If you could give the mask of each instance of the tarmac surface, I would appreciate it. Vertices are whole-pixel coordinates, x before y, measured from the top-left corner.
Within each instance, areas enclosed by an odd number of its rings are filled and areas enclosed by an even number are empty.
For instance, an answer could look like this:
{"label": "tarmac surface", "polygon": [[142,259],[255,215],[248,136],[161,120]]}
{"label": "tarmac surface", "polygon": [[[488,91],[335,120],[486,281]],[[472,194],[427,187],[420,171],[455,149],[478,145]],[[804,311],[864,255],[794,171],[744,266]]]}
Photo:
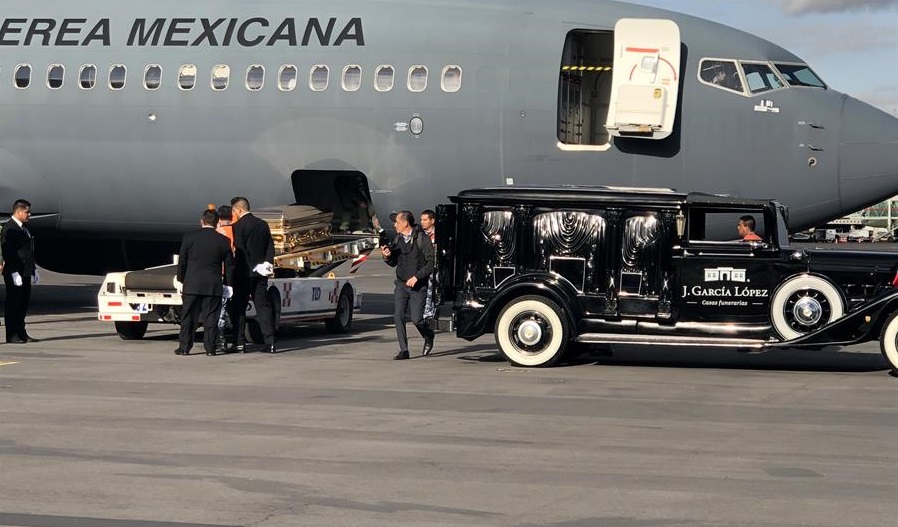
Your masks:
{"label": "tarmac surface", "polygon": [[[43,274],[34,296],[28,331],[42,342],[0,346],[0,525],[27,527],[338,526],[551,526],[555,527],[754,526],[894,526],[898,510],[898,378],[891,376],[875,342],[841,349],[743,354],[734,351],[618,346],[611,356],[588,352],[555,369],[512,368],[498,353],[491,335],[471,343],[440,333],[432,356],[399,362],[390,359],[397,350],[392,322],[391,271],[379,262],[368,262],[357,282],[365,298],[350,335],[330,336],[320,324],[282,330],[279,354],[206,355],[175,356],[177,327],[152,325],[144,341],[120,341],[110,324],[96,321],[97,278]],[[413,337],[412,350],[420,350],[422,339]]]}

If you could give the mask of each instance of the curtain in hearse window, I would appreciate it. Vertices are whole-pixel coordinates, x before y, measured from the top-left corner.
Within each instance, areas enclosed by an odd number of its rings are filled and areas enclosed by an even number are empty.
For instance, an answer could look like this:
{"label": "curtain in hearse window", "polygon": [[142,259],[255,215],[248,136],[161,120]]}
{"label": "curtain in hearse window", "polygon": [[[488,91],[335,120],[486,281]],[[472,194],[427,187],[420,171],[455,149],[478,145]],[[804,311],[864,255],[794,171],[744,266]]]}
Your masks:
{"label": "curtain in hearse window", "polygon": [[601,215],[594,213],[567,211],[553,211],[535,215],[533,222],[534,245],[538,260],[543,269],[554,272],[568,280],[579,291],[585,291],[592,288],[596,281],[597,264],[605,243],[606,221]]}
{"label": "curtain in hearse window", "polygon": [[484,213],[480,228],[483,250],[479,251],[481,256],[484,260],[480,269],[474,272],[483,273],[477,283],[491,287],[496,287],[503,281],[513,275],[515,271],[516,237],[513,213],[507,210],[495,210]]}

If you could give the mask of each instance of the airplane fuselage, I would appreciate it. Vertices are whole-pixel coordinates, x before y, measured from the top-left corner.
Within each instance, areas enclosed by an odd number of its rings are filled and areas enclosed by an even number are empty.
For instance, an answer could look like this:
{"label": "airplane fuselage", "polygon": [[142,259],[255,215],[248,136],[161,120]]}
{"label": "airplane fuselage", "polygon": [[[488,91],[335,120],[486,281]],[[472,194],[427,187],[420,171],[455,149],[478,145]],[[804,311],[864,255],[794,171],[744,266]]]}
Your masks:
{"label": "airplane fuselage", "polygon": [[[735,94],[698,81],[703,58],[766,62],[802,63],[794,54],[759,38],[694,17],[614,2],[485,2],[469,4],[442,1],[298,2],[130,2],[81,4],[52,0],[35,3],[6,0],[0,28],[0,204],[26,196],[36,213],[50,214],[39,224],[48,240],[87,239],[169,241],[196,225],[199,213],[209,202],[222,203],[235,195],[247,195],[255,208],[300,202],[322,172],[364,175],[376,211],[383,219],[390,210],[428,208],[463,189],[489,185],[557,183],[660,187],[778,199],[790,206],[793,227],[810,225],[859,208],[898,192],[897,120],[836,91],[823,88],[784,88],[757,95]],[[664,18],[677,24],[682,40],[675,128],[669,138],[614,137],[604,144],[582,147],[562,142],[560,69],[567,36],[573,31],[612,33],[620,18]],[[20,65],[31,66],[29,86],[19,87]],[[85,88],[85,66],[95,67],[95,85]],[[159,69],[158,88],[146,84],[150,67]],[[53,66],[63,66],[61,86],[50,79]],[[383,67],[394,73],[388,90]]]}

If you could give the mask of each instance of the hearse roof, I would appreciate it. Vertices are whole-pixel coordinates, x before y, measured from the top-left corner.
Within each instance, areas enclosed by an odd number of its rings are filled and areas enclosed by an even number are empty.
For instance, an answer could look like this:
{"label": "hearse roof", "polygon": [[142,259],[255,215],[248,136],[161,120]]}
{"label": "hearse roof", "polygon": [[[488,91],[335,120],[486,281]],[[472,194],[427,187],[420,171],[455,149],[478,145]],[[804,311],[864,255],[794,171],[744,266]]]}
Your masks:
{"label": "hearse roof", "polygon": [[511,204],[537,202],[542,203],[563,204],[567,203],[578,204],[598,202],[605,203],[637,203],[645,205],[676,206],[685,203],[707,205],[762,207],[768,204],[769,200],[747,199],[703,193],[679,193],[672,189],[654,188],[571,185],[547,186],[531,186],[517,185],[513,186],[475,188],[462,191],[456,196],[450,196],[450,200],[454,203],[468,202],[502,204]]}

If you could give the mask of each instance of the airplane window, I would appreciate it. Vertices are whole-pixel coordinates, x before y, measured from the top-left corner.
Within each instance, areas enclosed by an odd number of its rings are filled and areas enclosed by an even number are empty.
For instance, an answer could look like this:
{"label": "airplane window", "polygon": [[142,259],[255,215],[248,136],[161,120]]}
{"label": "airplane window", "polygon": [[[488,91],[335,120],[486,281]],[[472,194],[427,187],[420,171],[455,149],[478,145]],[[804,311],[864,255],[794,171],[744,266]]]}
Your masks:
{"label": "airplane window", "polygon": [[191,90],[195,87],[197,71],[197,67],[192,64],[187,64],[180,66],[178,78],[179,88],[186,91]]}
{"label": "airplane window", "polygon": [[705,59],[700,62],[700,79],[705,83],[719,88],[736,92],[743,93],[743,83],[740,76],[735,61],[730,61]]}
{"label": "airplane window", "polygon": [[252,65],[247,69],[246,84],[247,89],[253,91],[258,91],[264,86],[264,67],[260,65]]}
{"label": "airplane window", "polygon": [[109,74],[109,87],[113,90],[120,90],[124,88],[126,83],[126,66],[119,64],[111,66]]}
{"label": "airplane window", "polygon": [[791,64],[774,64],[790,86],[809,87],[826,88],[826,84],[811,70],[809,66],[803,64],[799,65]]}
{"label": "airplane window", "polygon": [[79,75],[79,84],[82,89],[88,90],[93,88],[96,84],[97,68],[93,65],[83,65],[80,70]]}
{"label": "airplane window", "polygon": [[381,65],[376,69],[375,76],[375,90],[382,92],[387,92],[392,90],[394,85],[394,78],[395,72],[393,67],[388,65]]}
{"label": "airplane window", "polygon": [[144,86],[147,90],[157,90],[161,85],[161,77],[162,71],[161,66],[152,64],[145,67]]}
{"label": "airplane window", "polygon": [[64,80],[64,67],[59,64],[55,64],[48,67],[48,76],[47,81],[49,89],[58,89],[62,87]]}
{"label": "airplane window", "polygon": [[783,83],[778,78],[770,66],[766,64],[750,63],[742,62],[741,64],[749,89],[752,94],[760,93],[784,87]]}
{"label": "airplane window", "polygon": [[452,66],[447,66],[443,69],[441,81],[441,87],[444,92],[458,92],[461,86],[462,72],[460,66],[450,65]]}
{"label": "airplane window", "polygon": [[211,85],[213,90],[218,91],[224,90],[229,86],[230,68],[228,65],[217,65],[213,67],[212,72]]}
{"label": "airplane window", "polygon": [[313,91],[324,91],[327,89],[329,81],[329,68],[325,65],[317,65],[312,68],[310,75],[310,86]]}
{"label": "airplane window", "polygon": [[345,91],[349,91],[351,92],[356,91],[360,88],[361,82],[361,67],[356,65],[352,65],[350,66],[346,66],[343,71],[343,75],[342,86]]}
{"label": "airplane window", "polygon": [[31,66],[26,64],[16,66],[14,77],[15,86],[20,89],[26,89],[30,84]]}
{"label": "airplane window", "polygon": [[409,69],[408,80],[408,89],[413,92],[422,92],[426,89],[428,72],[426,66],[416,65],[418,66],[413,66]]}
{"label": "airplane window", "polygon": [[291,91],[295,89],[297,85],[297,75],[298,77],[297,67],[292,65],[285,65],[280,68],[278,86],[281,91]]}

